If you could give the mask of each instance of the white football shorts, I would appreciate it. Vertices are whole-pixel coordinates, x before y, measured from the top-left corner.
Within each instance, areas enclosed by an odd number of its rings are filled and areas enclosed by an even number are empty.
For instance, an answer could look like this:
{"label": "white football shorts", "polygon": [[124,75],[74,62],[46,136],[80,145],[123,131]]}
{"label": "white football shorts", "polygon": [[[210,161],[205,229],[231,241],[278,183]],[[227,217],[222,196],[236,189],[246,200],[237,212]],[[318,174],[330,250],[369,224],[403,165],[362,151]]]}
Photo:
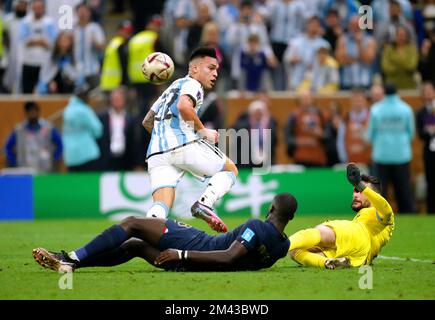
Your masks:
{"label": "white football shorts", "polygon": [[158,189],[165,187],[176,187],[183,176],[185,172],[189,172],[194,176],[202,181],[223,170],[225,164],[227,160],[226,155],[221,150],[204,140],[199,140],[173,150],[157,154],[151,155],[147,160],[151,183],[152,193]]}

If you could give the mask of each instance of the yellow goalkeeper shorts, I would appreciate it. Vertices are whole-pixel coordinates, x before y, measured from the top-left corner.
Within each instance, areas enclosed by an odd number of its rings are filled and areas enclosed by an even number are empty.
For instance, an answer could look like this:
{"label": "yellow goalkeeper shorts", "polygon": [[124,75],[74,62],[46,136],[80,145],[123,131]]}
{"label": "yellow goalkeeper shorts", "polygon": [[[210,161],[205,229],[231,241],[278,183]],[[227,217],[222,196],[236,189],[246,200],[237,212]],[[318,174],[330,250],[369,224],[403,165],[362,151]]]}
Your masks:
{"label": "yellow goalkeeper shorts", "polygon": [[333,220],[324,222],[323,225],[330,227],[334,230],[336,237],[336,249],[320,248],[325,255],[329,258],[348,257],[352,267],[358,267],[366,263],[371,247],[370,237],[367,230],[359,223],[347,220]]}

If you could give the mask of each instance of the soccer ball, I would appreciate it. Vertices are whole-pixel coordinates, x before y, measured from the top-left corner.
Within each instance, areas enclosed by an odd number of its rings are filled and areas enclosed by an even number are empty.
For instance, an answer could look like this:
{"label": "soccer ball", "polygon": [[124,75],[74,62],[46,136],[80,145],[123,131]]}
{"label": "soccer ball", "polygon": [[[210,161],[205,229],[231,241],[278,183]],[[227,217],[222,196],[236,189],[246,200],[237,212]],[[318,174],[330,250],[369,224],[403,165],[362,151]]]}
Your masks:
{"label": "soccer ball", "polygon": [[142,72],[146,80],[154,84],[162,84],[168,81],[172,77],[174,70],[174,65],[173,61],[167,54],[160,52],[154,52],[146,57],[142,65]]}

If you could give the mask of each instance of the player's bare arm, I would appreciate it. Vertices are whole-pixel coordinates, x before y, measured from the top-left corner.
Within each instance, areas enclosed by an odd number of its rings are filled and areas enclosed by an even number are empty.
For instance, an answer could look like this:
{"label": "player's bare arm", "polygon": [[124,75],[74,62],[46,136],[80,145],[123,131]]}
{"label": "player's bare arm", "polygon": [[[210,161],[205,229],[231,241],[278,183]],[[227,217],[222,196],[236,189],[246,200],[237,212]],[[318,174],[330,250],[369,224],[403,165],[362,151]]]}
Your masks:
{"label": "player's bare arm", "polygon": [[152,110],[150,109],[145,116],[142,122],[142,126],[150,133],[151,133],[154,125],[154,120],[156,113]]}
{"label": "player's bare arm", "polygon": [[201,136],[214,143],[218,142],[218,131],[205,128],[203,124],[196,113],[194,108],[195,106],[195,102],[191,96],[187,95],[182,95],[177,105],[177,109],[178,109],[182,118],[187,122],[193,124],[195,131],[199,132]]}
{"label": "player's bare arm", "polygon": [[180,98],[178,105],[177,103],[177,108],[179,111],[183,119],[187,122],[189,122],[193,124],[194,128],[195,131],[199,131],[205,128],[203,124],[197,115],[194,108],[195,106],[195,102],[191,96],[187,95],[182,95]]}
{"label": "player's bare arm", "polygon": [[241,243],[239,241],[235,240],[228,249],[224,250],[208,251],[184,251],[172,249],[168,249],[160,253],[160,254],[156,259],[154,264],[159,265],[166,263],[182,260],[186,260],[199,263],[210,264],[230,265],[235,261],[248,253],[248,251],[245,246]]}

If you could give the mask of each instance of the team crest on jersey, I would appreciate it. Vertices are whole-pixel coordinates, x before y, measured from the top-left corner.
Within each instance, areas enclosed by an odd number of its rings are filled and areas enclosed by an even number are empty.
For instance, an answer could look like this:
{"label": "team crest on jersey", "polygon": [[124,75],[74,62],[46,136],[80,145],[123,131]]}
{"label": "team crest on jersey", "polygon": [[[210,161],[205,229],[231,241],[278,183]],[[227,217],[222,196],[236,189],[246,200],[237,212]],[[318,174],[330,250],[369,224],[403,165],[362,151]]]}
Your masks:
{"label": "team crest on jersey", "polygon": [[247,228],[244,232],[241,237],[248,242],[252,239],[255,234],[250,228]]}

